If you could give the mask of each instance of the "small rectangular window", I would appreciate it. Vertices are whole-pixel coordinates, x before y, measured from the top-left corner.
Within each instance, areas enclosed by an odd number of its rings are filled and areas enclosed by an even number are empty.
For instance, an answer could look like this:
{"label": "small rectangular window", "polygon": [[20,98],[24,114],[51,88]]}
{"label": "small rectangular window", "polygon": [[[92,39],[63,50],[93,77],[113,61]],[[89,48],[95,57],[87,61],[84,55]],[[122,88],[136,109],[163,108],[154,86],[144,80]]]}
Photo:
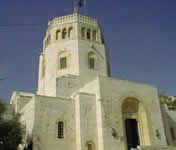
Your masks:
{"label": "small rectangular window", "polygon": [[61,57],[60,60],[60,69],[65,69],[67,66],[67,61],[66,57]]}
{"label": "small rectangular window", "polygon": [[91,69],[95,69],[95,59],[93,58],[89,58],[89,68]]}

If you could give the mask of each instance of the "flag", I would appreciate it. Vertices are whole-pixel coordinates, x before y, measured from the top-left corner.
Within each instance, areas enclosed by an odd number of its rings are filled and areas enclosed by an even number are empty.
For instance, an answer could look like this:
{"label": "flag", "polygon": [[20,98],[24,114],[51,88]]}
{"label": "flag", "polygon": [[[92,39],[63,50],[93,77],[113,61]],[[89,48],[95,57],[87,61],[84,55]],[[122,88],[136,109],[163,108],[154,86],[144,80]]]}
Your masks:
{"label": "flag", "polygon": [[81,7],[85,5],[86,4],[86,0],[79,0],[78,2],[78,6]]}

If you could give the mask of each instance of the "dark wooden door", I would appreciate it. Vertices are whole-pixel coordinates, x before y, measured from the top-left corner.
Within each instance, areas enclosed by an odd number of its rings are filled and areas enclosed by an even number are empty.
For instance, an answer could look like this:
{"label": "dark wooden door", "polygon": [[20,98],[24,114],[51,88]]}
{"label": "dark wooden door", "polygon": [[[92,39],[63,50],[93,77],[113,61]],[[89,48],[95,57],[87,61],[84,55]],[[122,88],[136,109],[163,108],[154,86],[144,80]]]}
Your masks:
{"label": "dark wooden door", "polygon": [[126,134],[127,144],[128,150],[131,150],[131,148],[135,148],[139,145],[140,145],[139,137],[138,128],[138,127],[136,119],[126,119],[125,122]]}

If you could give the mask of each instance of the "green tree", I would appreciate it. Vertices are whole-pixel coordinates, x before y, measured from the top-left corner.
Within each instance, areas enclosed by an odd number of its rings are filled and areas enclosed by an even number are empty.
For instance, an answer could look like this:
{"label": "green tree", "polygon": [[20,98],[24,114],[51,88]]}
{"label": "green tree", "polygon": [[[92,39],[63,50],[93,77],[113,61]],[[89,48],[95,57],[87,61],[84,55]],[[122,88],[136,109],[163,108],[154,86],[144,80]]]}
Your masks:
{"label": "green tree", "polygon": [[5,107],[4,103],[0,100],[0,119],[2,119],[2,116],[1,116],[4,112],[5,111]]}
{"label": "green tree", "polygon": [[20,115],[14,115],[10,118],[12,119],[3,119],[3,117],[2,117],[5,112],[6,109],[5,104],[0,101],[0,132],[0,150],[17,150],[20,143],[22,143],[23,135],[24,128],[23,127],[19,121]]}
{"label": "green tree", "polygon": [[174,98],[170,98],[172,97],[168,96],[163,92],[159,94],[159,97],[161,104],[166,104],[167,105],[169,109],[176,110],[176,97]]}

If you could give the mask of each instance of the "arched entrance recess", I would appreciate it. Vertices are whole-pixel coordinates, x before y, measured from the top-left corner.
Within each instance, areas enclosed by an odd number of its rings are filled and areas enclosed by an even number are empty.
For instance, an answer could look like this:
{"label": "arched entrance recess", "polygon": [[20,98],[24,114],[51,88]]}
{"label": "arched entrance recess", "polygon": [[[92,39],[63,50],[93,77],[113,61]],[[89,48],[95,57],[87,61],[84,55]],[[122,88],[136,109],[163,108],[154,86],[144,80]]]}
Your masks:
{"label": "arched entrance recess", "polygon": [[124,134],[126,138],[126,149],[129,150],[132,148],[136,148],[139,145],[150,145],[150,136],[149,132],[148,121],[146,111],[142,103],[137,99],[132,97],[129,97],[125,99],[122,104],[122,112],[123,120]]}

